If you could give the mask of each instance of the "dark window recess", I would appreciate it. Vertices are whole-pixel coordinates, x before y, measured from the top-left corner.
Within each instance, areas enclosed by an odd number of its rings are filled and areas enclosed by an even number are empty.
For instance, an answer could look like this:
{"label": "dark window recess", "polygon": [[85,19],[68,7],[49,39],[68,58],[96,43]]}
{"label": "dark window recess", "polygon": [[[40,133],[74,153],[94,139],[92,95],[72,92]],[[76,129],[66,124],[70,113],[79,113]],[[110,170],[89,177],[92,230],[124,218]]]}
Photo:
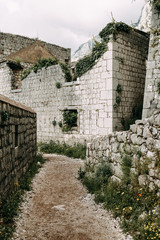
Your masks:
{"label": "dark window recess", "polygon": [[18,125],[15,125],[15,147],[19,146],[18,145]]}
{"label": "dark window recess", "polygon": [[78,114],[77,110],[69,110],[67,109],[63,111],[63,121],[64,125],[62,131],[63,129],[65,133],[65,131],[73,130],[77,130],[77,126],[78,126],[77,122],[78,118]]}

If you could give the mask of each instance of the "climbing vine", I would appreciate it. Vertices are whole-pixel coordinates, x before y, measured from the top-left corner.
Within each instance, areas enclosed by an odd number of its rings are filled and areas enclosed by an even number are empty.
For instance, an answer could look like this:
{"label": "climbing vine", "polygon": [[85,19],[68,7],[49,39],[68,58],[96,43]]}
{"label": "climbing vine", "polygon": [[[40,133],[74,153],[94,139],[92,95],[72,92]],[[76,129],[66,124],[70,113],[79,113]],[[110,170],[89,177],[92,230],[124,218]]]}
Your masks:
{"label": "climbing vine", "polygon": [[79,78],[80,77],[94,66],[99,58],[107,51],[107,45],[109,41],[111,33],[113,35],[113,39],[116,40],[118,32],[124,32],[129,33],[131,29],[132,28],[122,22],[115,22],[114,18],[113,21],[106,26],[99,34],[102,40],[100,41],[102,42],[98,42],[94,40],[95,41],[95,45],[90,55],[86,56],[78,61],[76,65],[76,74]]}

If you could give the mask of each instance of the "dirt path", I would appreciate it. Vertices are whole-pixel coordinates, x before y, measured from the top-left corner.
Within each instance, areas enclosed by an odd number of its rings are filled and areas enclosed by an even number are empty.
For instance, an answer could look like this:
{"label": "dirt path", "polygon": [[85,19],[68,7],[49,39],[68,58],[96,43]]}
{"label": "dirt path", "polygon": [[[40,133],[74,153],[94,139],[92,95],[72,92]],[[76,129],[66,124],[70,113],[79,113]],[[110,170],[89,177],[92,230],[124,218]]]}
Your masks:
{"label": "dirt path", "polygon": [[131,239],[129,236],[125,237],[120,230],[116,221],[105,211],[95,204],[92,197],[77,179],[77,172],[80,166],[83,166],[83,161],[71,159],[63,156],[51,155],[44,154],[44,157],[48,159],[48,160],[40,171],[33,180],[33,190],[26,195],[26,200],[22,206],[22,212],[17,221],[17,230],[12,240],[88,240],[118,240]]}

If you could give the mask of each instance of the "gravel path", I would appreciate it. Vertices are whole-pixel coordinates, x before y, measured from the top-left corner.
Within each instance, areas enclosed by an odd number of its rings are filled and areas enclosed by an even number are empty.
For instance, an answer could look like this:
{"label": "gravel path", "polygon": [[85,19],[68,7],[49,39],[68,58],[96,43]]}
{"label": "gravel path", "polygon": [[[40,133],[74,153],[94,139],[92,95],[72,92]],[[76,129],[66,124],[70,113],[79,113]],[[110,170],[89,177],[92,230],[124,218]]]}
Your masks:
{"label": "gravel path", "polygon": [[111,215],[94,203],[93,198],[77,179],[77,173],[80,166],[83,166],[83,160],[77,160],[62,156],[58,156],[53,154],[45,154],[44,157],[48,159],[34,179],[32,184],[33,190],[27,193],[24,201],[21,207],[22,211],[20,215],[17,219],[17,229],[12,239],[15,240],[87,240],[128,240],[133,238],[123,235],[118,225],[117,221],[113,219]]}

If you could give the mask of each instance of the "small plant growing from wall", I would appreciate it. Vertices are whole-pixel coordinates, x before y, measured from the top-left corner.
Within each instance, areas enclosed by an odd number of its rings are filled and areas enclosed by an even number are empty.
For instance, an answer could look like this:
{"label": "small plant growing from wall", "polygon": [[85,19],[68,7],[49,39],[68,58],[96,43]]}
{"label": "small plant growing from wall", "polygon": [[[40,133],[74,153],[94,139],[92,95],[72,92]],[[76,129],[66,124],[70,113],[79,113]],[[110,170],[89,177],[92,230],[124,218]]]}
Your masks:
{"label": "small plant growing from wall", "polygon": [[52,122],[53,126],[56,126],[57,123],[56,120],[53,120]]}
{"label": "small plant growing from wall", "polygon": [[1,116],[2,120],[5,121],[9,120],[10,118],[10,113],[7,111],[2,111]]}
{"label": "small plant growing from wall", "polygon": [[117,93],[121,93],[122,91],[122,86],[119,84],[118,84],[116,89]]}
{"label": "small plant growing from wall", "polygon": [[62,128],[63,125],[61,120],[60,122],[58,122],[59,127]]}
{"label": "small plant growing from wall", "polygon": [[57,89],[60,89],[62,85],[61,84],[60,82],[56,82],[56,85]]}
{"label": "small plant growing from wall", "polygon": [[118,96],[116,96],[116,102],[113,106],[114,109],[116,110],[121,102],[121,96],[120,96],[122,92],[122,86],[119,84],[118,83],[116,90],[116,91],[118,94]]}

